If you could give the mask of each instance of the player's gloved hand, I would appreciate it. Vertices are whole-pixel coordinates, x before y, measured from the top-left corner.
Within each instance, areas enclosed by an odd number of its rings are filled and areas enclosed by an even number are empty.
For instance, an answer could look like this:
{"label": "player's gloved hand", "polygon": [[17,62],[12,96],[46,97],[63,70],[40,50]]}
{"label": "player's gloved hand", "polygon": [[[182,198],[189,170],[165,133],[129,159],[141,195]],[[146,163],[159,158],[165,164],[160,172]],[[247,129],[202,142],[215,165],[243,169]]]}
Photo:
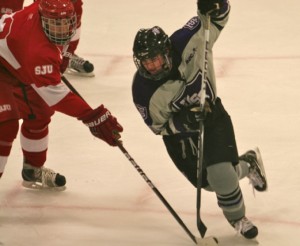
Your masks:
{"label": "player's gloved hand", "polygon": [[184,108],[175,116],[174,117],[176,121],[176,118],[180,120],[183,125],[184,125],[186,129],[193,130],[199,130],[199,123],[200,121],[204,121],[206,118],[207,113],[211,112],[211,109],[209,104],[206,100],[204,107],[204,108],[201,112],[201,110],[199,105],[195,105],[188,107]]}
{"label": "player's gloved hand", "polygon": [[225,11],[223,10],[228,8],[228,0],[198,0],[197,2],[198,8],[201,14],[205,15],[208,14],[213,17],[216,17]]}
{"label": "player's gloved hand", "polygon": [[88,126],[91,132],[95,137],[99,138],[107,143],[112,146],[116,146],[117,144],[117,140],[121,137],[119,133],[123,131],[123,127],[118,123],[116,118],[113,116],[111,114],[103,105],[100,105],[99,107],[91,111],[87,114],[82,117],[78,118],[87,126]]}

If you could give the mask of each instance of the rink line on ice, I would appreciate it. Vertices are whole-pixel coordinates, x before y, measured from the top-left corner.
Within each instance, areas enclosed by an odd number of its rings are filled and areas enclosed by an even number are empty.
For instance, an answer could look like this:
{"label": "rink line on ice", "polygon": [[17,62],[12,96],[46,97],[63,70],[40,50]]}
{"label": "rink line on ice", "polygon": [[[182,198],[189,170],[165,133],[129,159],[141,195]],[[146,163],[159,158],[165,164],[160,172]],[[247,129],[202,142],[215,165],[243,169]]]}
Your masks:
{"label": "rink line on ice", "polygon": [[[17,184],[12,188],[5,193],[0,204],[0,210],[9,209],[27,209],[31,210],[42,209],[61,210],[88,211],[115,212],[124,213],[128,212],[133,213],[145,213],[163,214],[167,214],[171,215],[167,209],[162,206],[162,209],[152,209],[143,207],[141,208],[137,207],[136,205],[144,202],[141,202],[141,195],[138,195],[137,199],[137,203],[133,204],[133,207],[123,208],[112,207],[106,206],[95,206],[73,205],[53,205],[41,204],[37,205],[31,204],[24,204],[18,203],[18,195],[20,195],[25,188],[22,187],[21,182],[17,182]],[[300,222],[283,220],[272,219],[267,217],[257,216],[250,216],[254,220],[263,223],[277,224],[285,226],[300,228]],[[223,218],[223,216],[219,214],[215,213],[208,213],[202,212],[204,217],[210,217],[216,219]],[[195,216],[195,212],[189,212],[180,210],[176,210],[178,215]],[[54,192],[65,192],[63,191],[45,191],[50,194]],[[147,189],[146,193],[148,193],[147,198],[152,189]],[[37,190],[32,192],[42,192]]]}
{"label": "rink line on ice", "polygon": [[102,74],[105,76],[109,76],[109,75],[114,73],[115,71],[115,67],[119,64],[125,59],[128,57],[118,56],[112,56],[112,59],[110,60],[108,65],[107,66],[107,67]]}
{"label": "rink line on ice", "polygon": [[[99,206],[95,206],[73,205],[51,205],[41,204],[37,205],[27,204],[29,205],[23,204],[16,204],[18,203],[12,204],[7,203],[3,208],[2,204],[0,207],[3,209],[28,209],[36,211],[36,209],[42,209],[63,210],[69,210],[88,211],[115,212],[124,213],[128,212],[133,213],[143,213],[166,214],[170,213],[165,209],[156,209],[142,208],[138,209],[137,207],[131,208],[118,208]],[[261,223],[278,224],[283,226],[296,227],[300,227],[300,222],[279,220],[267,218],[251,216],[251,219],[255,221],[260,221]],[[224,217],[221,215],[215,214],[202,212],[203,217],[220,218]],[[178,210],[176,212],[179,216],[183,215],[191,216],[195,216],[196,213]]]}
{"label": "rink line on ice", "polygon": [[[300,60],[300,55],[293,55],[289,56],[214,56],[214,60],[233,60],[231,61],[238,60]],[[116,65],[115,64],[119,63],[123,60],[130,60],[133,64],[128,63],[129,66],[134,65],[133,62],[133,57],[129,55],[124,55],[104,54],[98,54],[84,53],[83,56],[99,58],[111,58],[111,61],[107,63]],[[105,70],[107,74],[111,74],[111,71],[115,72],[116,71],[111,68]]]}
{"label": "rink line on ice", "polygon": [[[300,55],[293,55],[289,56],[248,56],[242,57],[244,56],[239,56],[233,57],[235,56],[223,56],[225,57],[220,56],[220,57],[216,56],[213,58],[217,61],[221,61],[222,65],[220,69],[215,71],[218,78],[219,77],[225,77],[227,72],[231,66],[233,66],[235,62],[239,61],[256,60],[260,61],[263,60],[268,60],[272,61],[276,60],[280,61],[287,60],[300,60]],[[121,66],[122,62],[126,61],[128,65],[128,67],[132,66],[133,62],[133,60],[132,56],[126,55],[100,54],[91,54],[87,53],[83,55],[88,57],[103,58],[111,58],[103,64],[105,66],[104,70],[100,73],[100,75],[107,76],[112,75],[116,75],[118,74],[117,69],[119,67],[124,67],[124,65]],[[128,74],[129,77],[133,76],[133,72],[132,74]]]}
{"label": "rink line on ice", "polygon": [[[223,56],[217,57],[219,56],[214,56],[214,59],[228,59],[247,60],[251,60],[255,59],[264,60],[285,60],[289,59],[296,60],[300,59],[300,53],[299,55],[281,56],[235,56],[237,57],[231,56]],[[116,55],[112,54],[96,53],[85,53],[81,55],[83,56],[94,57],[115,57],[119,59],[121,58],[124,59],[128,59],[133,60],[132,55]]]}

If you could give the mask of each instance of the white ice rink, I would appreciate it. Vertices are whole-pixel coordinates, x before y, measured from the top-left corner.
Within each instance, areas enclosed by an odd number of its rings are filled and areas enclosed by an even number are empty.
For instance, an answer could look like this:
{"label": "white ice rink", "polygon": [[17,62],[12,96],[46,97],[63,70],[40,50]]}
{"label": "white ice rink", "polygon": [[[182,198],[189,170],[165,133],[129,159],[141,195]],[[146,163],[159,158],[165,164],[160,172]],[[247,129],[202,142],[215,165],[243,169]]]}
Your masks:
{"label": "white ice rink", "polygon": [[[204,191],[202,201],[202,217],[208,228],[207,236],[214,235],[220,240],[220,246],[260,245],[265,246],[300,246],[299,234],[300,230],[300,104],[299,100],[300,92],[300,4],[298,0],[275,1],[271,0],[231,0],[232,7],[231,18],[215,46],[214,50],[218,92],[233,121],[240,154],[252,147],[259,146],[263,157],[269,183],[269,191],[254,195],[247,179],[241,181],[248,217],[259,227],[259,235],[256,241],[246,240],[237,235],[225,219],[217,205],[215,195]],[[65,175],[67,179],[67,190],[60,192],[25,190],[21,185],[22,155],[18,137],[15,143],[4,174],[0,182],[0,245],[11,246],[168,246],[188,246],[194,244],[185,232],[118,148],[113,148],[92,137],[87,128],[75,119],[56,113],[50,127],[50,141],[47,166]],[[199,236],[196,225],[196,191],[178,171],[167,155],[160,136],[151,133],[134,107],[131,97],[131,83],[135,67],[132,60],[132,43],[138,28],[159,25],[169,34],[181,27],[196,13],[196,1],[163,0],[141,1],[133,0],[121,1],[85,0],[81,40],[77,53],[94,63],[96,76],[92,78],[80,78],[73,76],[67,77],[92,107],[96,107],[102,103],[116,116],[125,129],[122,135],[124,146],[171,205],[194,235]]]}

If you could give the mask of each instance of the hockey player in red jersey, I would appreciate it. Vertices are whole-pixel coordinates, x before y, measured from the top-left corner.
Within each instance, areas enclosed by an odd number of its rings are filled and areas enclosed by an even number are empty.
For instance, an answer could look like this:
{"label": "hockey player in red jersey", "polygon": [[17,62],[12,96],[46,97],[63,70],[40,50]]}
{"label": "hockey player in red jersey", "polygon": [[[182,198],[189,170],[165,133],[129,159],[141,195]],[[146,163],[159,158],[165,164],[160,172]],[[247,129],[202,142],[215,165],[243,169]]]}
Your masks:
{"label": "hockey player in red jersey", "polygon": [[[65,177],[49,169],[43,167],[46,157],[46,150],[48,135],[48,125],[54,112],[58,111],[78,119],[88,126],[94,136],[103,140],[114,147],[120,137],[119,132],[123,131],[122,127],[103,105],[93,110],[90,106],[79,97],[71,92],[61,81],[62,50],[70,42],[76,31],[76,17],[74,6],[70,0],[40,0],[11,15],[4,15],[1,20],[0,41],[0,177],[3,172],[14,140],[18,133],[19,119],[23,119],[21,139],[26,158],[22,173],[23,179],[31,183],[39,183],[43,187],[62,187],[66,184]],[[26,128],[26,122],[30,122],[30,127]],[[35,156],[39,151],[43,153]],[[33,134],[37,138],[32,138]]]}
{"label": "hockey player in red jersey", "polygon": [[[36,167],[40,168],[35,170],[42,174],[40,171],[42,169],[44,173],[46,172],[56,174],[51,170],[43,167],[46,160],[46,156],[48,148],[48,125],[50,122],[50,118],[53,113],[48,110],[43,110],[43,119],[36,120],[31,117],[35,116],[29,114],[30,117],[24,117],[21,127],[21,135],[20,137],[24,160],[22,175],[25,180],[23,181],[23,185],[28,188],[39,187],[36,182],[27,182],[28,178],[27,172],[32,172],[32,167]],[[76,14],[77,21],[76,34],[72,38],[68,44],[64,45],[63,50],[63,61],[60,67],[61,74],[65,72],[67,68],[70,70],[70,66],[76,67],[77,69],[82,70],[81,66],[87,67],[92,65],[88,62],[77,56],[74,53],[79,42],[82,11],[82,7],[83,3],[82,0],[72,0]],[[2,0],[0,4],[1,11],[0,16],[18,11],[22,9],[24,4],[24,0]],[[30,93],[27,92],[26,99],[30,105],[30,102],[35,100],[34,95],[32,99]],[[63,182],[59,182],[59,186],[66,182],[64,176],[58,174],[60,178]],[[44,184],[43,187],[48,186]],[[36,0],[37,3],[40,0]],[[89,76],[91,75],[87,74],[85,75]],[[42,181],[39,178],[38,181]]]}

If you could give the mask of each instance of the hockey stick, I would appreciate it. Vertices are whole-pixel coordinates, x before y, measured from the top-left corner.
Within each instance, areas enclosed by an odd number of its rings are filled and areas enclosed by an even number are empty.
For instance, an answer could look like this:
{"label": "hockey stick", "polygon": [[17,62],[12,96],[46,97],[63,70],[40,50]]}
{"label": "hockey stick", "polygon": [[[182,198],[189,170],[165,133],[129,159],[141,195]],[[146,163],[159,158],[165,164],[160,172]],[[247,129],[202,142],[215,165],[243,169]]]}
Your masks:
{"label": "hockey stick", "polygon": [[[196,203],[197,211],[197,227],[200,234],[202,238],[204,238],[207,228],[201,218],[201,214],[200,210],[201,206],[201,193],[202,179],[203,159],[203,155],[204,133],[204,123],[202,118],[199,123],[198,143],[197,150],[197,199]],[[205,33],[205,42],[203,54],[202,74],[201,81],[201,89],[199,93],[200,103],[200,112],[203,112],[205,114],[206,89],[207,82],[208,62],[208,50],[210,30],[210,13],[218,9],[219,9],[219,5],[215,3],[215,8],[210,11],[206,14],[206,23],[204,23]]]}
{"label": "hockey stick", "polygon": [[[214,238],[208,238],[204,239],[196,238],[187,227],[182,220],[171,206],[155,186],[143,171],[140,167],[131,156],[120,141],[116,141],[118,147],[138,172],[143,178],[153,191],[158,197],[177,221],[196,245],[209,246],[216,246],[217,244],[216,245],[217,240]],[[62,80],[71,91],[85,101],[83,98],[67,79],[66,77],[62,75],[61,78]]]}

